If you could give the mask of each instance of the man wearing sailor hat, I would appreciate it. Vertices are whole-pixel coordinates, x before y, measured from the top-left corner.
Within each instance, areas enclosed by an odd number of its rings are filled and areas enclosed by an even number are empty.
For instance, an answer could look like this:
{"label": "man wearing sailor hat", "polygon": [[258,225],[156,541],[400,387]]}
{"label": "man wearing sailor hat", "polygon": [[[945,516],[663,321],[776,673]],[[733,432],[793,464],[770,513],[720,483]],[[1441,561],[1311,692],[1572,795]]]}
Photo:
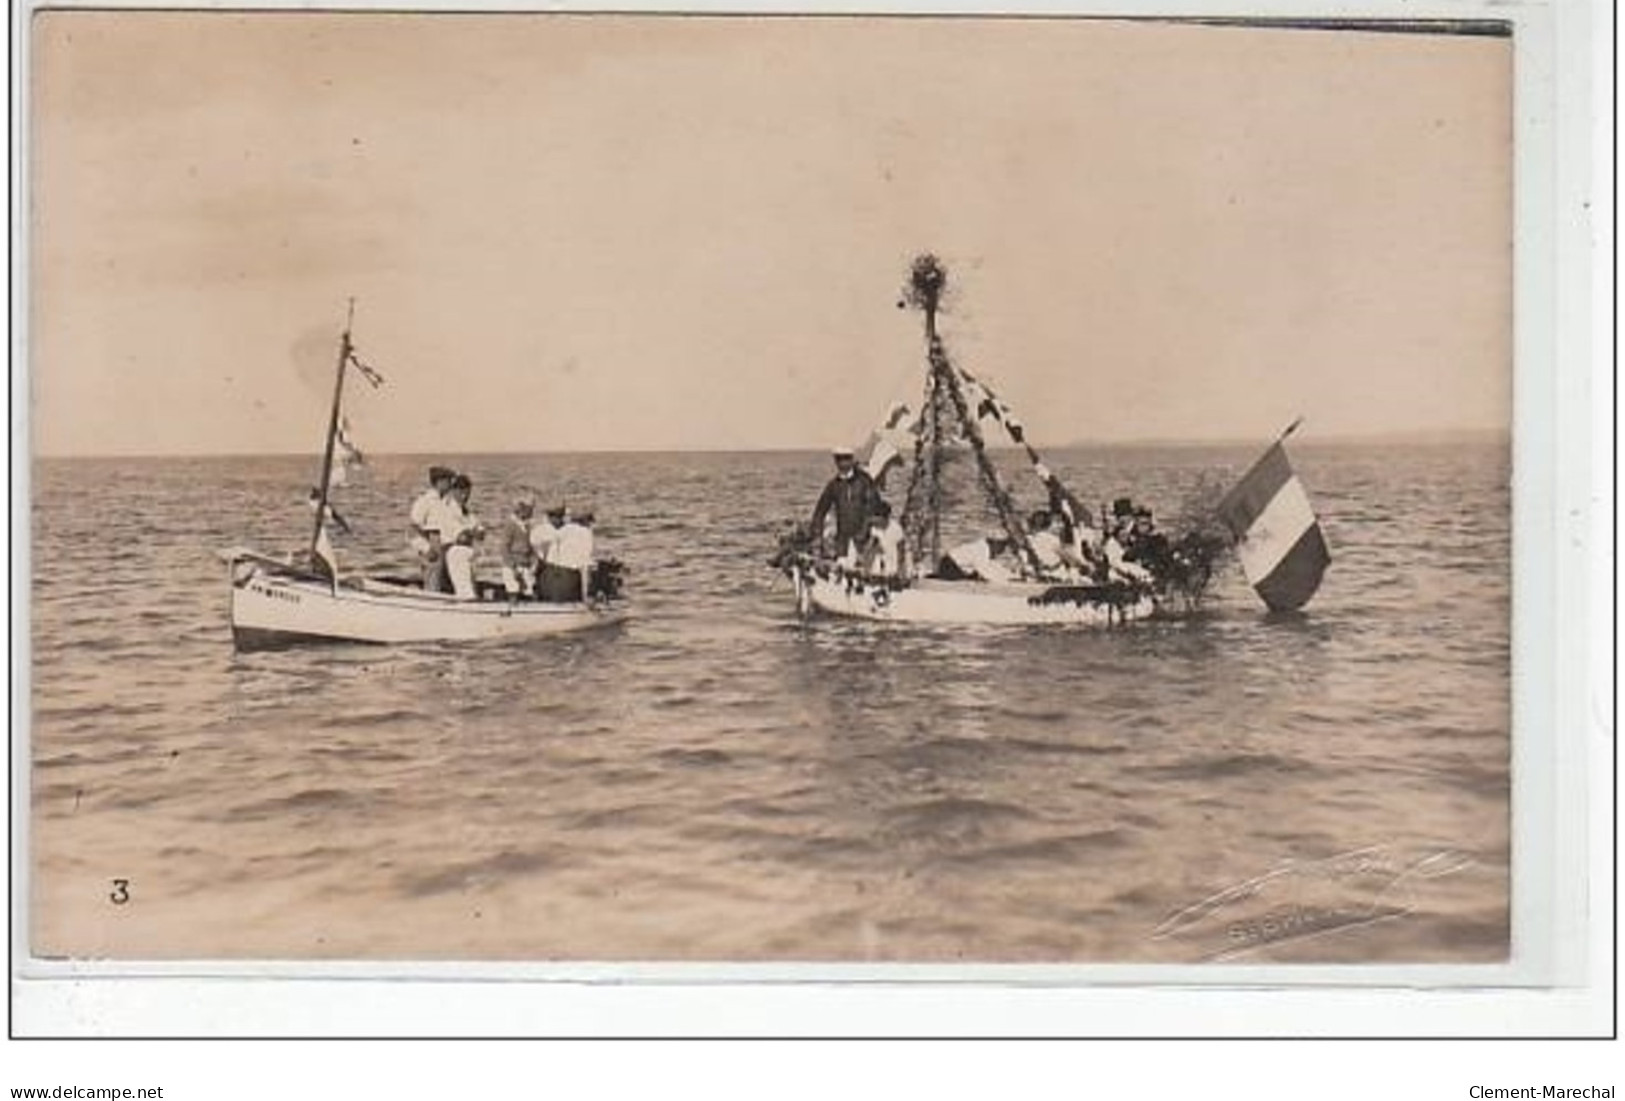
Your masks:
{"label": "man wearing sailor hat", "polygon": [[823,491],[815,507],[809,526],[809,533],[815,541],[822,541],[825,518],[833,510],[835,517],[834,554],[838,560],[856,563],[856,550],[867,538],[871,516],[882,499],[869,474],[858,467],[853,449],[838,446],[831,452],[837,471]]}

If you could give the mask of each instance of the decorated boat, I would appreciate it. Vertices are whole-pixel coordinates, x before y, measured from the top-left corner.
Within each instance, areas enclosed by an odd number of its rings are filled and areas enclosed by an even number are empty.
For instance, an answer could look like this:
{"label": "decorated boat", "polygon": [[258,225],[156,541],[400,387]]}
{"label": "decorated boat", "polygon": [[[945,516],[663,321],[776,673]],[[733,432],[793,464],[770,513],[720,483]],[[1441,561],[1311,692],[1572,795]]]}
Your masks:
{"label": "decorated boat", "polygon": [[602,628],[622,621],[628,613],[621,592],[621,566],[614,559],[594,561],[583,573],[580,600],[554,601],[511,595],[504,586],[477,579],[471,598],[425,589],[421,578],[343,573],[329,533],[349,527],[333,506],[332,496],[349,457],[360,455],[347,435],[347,423],[342,413],[347,372],[354,370],[375,386],[382,377],[357,356],[348,320],[340,340],[332,404],[318,485],[310,495],[315,521],[307,552],[276,557],[245,546],[229,547],[218,554],[227,565],[231,589],[230,620],[235,646],[240,650],[276,648],[313,643],[356,643],[389,644],[444,641],[512,640]]}
{"label": "decorated boat", "polygon": [[[918,416],[897,405],[863,447],[859,475],[870,485],[883,484],[891,469],[909,469],[897,556],[865,554],[856,543],[830,548],[822,539],[823,502],[812,524],[795,524],[782,537],[771,563],[790,577],[799,613],[902,623],[1110,627],[1187,611],[1199,604],[1225,557],[1237,551],[1248,576],[1272,609],[1297,609],[1312,595],[1329,558],[1308,500],[1286,462],[1280,439],[1219,505],[1171,534],[1150,531],[1150,514],[1124,497],[1097,516],[1052,470],[1029,441],[1022,423],[986,382],[952,359],[936,325],[948,274],[936,256],[924,255],[913,261],[902,304],[923,313],[927,382]],[[963,568],[943,540],[944,516],[956,495],[945,484],[945,472],[968,461],[995,535],[981,542],[1003,553],[998,564],[983,555],[981,568]],[[1001,428],[1036,477],[1043,507],[1024,515],[1010,486],[993,462],[983,424]],[[1136,539],[1129,526],[1144,516],[1148,534]]]}

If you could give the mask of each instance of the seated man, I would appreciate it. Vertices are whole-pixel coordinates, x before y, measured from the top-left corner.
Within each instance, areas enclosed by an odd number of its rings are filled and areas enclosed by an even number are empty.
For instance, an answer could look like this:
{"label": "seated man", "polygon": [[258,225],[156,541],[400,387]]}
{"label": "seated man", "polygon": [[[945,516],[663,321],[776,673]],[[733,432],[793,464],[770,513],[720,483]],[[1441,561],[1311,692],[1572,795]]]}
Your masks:
{"label": "seated man", "polygon": [[531,531],[534,502],[528,497],[521,497],[514,502],[513,510],[503,527],[498,549],[501,561],[503,587],[510,599],[531,595],[534,589],[537,556],[531,542]]}
{"label": "seated man", "polygon": [[1078,521],[1070,525],[1070,532],[1063,530],[1062,536],[1071,554],[1081,566],[1077,567],[1083,578],[1104,580],[1105,562],[1102,550],[1103,533],[1090,523],[1085,512]]}
{"label": "seated man", "polygon": [[593,524],[595,519],[591,510],[584,510],[563,523],[552,543],[538,577],[538,599],[554,602],[581,602],[586,592],[587,572],[591,568],[594,549]]}
{"label": "seated man", "polygon": [[982,537],[959,545],[948,551],[939,562],[936,577],[945,580],[979,580],[991,582],[1007,582],[1013,580],[1013,573],[997,559],[1010,549],[1010,540],[996,537]]}
{"label": "seated man", "polygon": [[870,520],[870,533],[863,552],[862,569],[871,575],[899,579],[904,576],[905,536],[902,527],[892,515],[890,505],[882,499],[875,503]]}
{"label": "seated man", "polygon": [[1149,584],[1153,578],[1150,572],[1129,557],[1124,543],[1130,538],[1131,524],[1124,519],[1114,523],[1103,539],[1101,553],[1106,565],[1106,580],[1111,581],[1122,581],[1137,585]]}

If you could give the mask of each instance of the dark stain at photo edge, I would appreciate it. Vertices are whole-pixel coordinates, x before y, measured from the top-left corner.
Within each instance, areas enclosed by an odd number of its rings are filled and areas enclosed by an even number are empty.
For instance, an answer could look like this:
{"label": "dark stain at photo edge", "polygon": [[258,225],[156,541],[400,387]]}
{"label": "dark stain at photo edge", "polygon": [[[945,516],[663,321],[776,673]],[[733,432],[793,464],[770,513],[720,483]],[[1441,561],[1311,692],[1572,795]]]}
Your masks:
{"label": "dark stain at photo edge", "polygon": [[1511,38],[1514,24],[1509,20],[1473,19],[1412,19],[1199,17],[1021,13],[933,12],[859,13],[837,12],[664,11],[609,8],[571,11],[549,10],[527,11],[501,8],[445,10],[402,8],[348,8],[344,7],[267,9],[239,8],[198,9],[181,6],[134,9],[91,6],[62,7],[43,5],[34,9],[33,14],[142,12],[152,14],[296,15],[431,16],[438,18],[492,16],[544,16],[555,18],[636,17],[644,18],[856,21],[896,21],[909,20],[1007,22],[1107,22],[1270,30],[1337,31],[1370,33]]}

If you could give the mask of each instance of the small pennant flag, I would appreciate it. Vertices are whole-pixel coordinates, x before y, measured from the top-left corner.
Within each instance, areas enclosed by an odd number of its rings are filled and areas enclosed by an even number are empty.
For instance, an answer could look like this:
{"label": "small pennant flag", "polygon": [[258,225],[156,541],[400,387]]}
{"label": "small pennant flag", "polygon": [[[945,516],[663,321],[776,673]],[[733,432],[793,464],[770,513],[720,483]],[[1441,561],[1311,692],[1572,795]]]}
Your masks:
{"label": "small pennant flag", "polygon": [[1075,531],[1079,527],[1093,527],[1093,521],[1088,510],[1082,503],[1029,448],[1034,472],[1048,492],[1050,510],[1062,516],[1068,528]]}
{"label": "small pennant flag", "polygon": [[365,456],[354,441],[351,426],[348,418],[342,418],[338,427],[337,442],[343,451],[346,461],[362,465],[365,461]]}
{"label": "small pennant flag", "polygon": [[1220,502],[1217,513],[1236,540],[1238,554],[1246,577],[1271,611],[1292,611],[1303,607],[1316,592],[1331,557],[1305,489],[1291,468],[1282,443],[1290,428],[1266,452]]}
{"label": "small pennant flag", "polygon": [[343,461],[357,465],[362,465],[366,462],[365,455],[354,440],[353,431],[347,417],[340,420],[337,436],[337,442],[342,451]]}
{"label": "small pennant flag", "polygon": [[873,432],[859,454],[861,466],[875,481],[880,482],[889,470],[903,462],[903,450],[908,444],[915,427],[910,421],[910,410],[906,404],[899,403],[892,407],[882,425]]}
{"label": "small pennant flag", "polygon": [[990,418],[999,423],[1014,442],[1019,445],[1024,444],[1024,427],[1009,405],[995,395],[987,386],[960,367],[959,375],[963,382],[967,398],[967,403],[974,411],[975,419],[979,421]]}
{"label": "small pennant flag", "polygon": [[372,387],[378,388],[385,382],[384,377],[374,368],[364,362],[352,352],[349,357],[349,361]]}

